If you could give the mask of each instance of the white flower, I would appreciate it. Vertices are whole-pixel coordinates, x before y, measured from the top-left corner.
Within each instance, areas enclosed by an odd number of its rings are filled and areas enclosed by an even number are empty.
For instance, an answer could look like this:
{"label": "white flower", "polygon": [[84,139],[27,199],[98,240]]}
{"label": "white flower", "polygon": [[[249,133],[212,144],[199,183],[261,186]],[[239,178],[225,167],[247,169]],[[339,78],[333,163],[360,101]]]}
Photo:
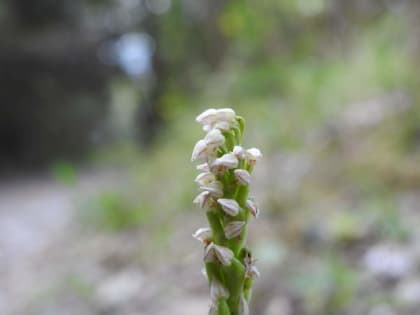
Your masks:
{"label": "white flower", "polygon": [[245,276],[249,278],[256,278],[260,276],[260,273],[258,269],[255,265],[253,265],[248,268],[250,269],[246,269]]}
{"label": "white flower", "polygon": [[196,166],[196,169],[199,171],[205,172],[209,172],[210,170],[208,163],[202,163],[204,164],[200,164]]}
{"label": "white flower", "polygon": [[205,173],[201,173],[195,178],[195,182],[202,186],[210,184],[212,182],[216,181],[216,177],[213,173],[209,172],[203,172]]}
{"label": "white flower", "polygon": [[232,199],[221,199],[223,198],[217,200],[217,201],[221,206],[224,212],[229,215],[232,216],[236,216],[239,212],[239,205],[236,200]]}
{"label": "white flower", "polygon": [[213,108],[209,109],[208,109],[196,117],[196,121],[203,125],[207,125],[212,124],[215,120],[217,112],[217,110]]}
{"label": "white flower", "polygon": [[252,258],[250,254],[249,254],[244,258],[245,270],[245,277],[250,278],[255,278],[260,276],[260,273],[255,265],[255,260],[253,259]]}
{"label": "white flower", "polygon": [[215,203],[210,192],[208,191],[204,191],[197,195],[196,197],[193,201],[194,204],[198,204],[200,207],[204,209],[211,208]]}
{"label": "white flower", "polygon": [[224,144],[225,142],[225,138],[219,129],[213,129],[208,132],[204,139],[206,142],[208,146],[217,147],[218,147]]}
{"label": "white flower", "polygon": [[262,154],[260,150],[256,148],[253,148],[246,150],[245,156],[248,161],[248,162],[250,165],[254,165],[256,162],[262,158]]}
{"label": "white flower", "polygon": [[234,256],[234,254],[231,249],[212,243],[211,243],[205,248],[204,262],[213,262],[218,261],[222,264],[229,267]]}
{"label": "white flower", "polygon": [[208,146],[206,141],[204,140],[199,140],[195,145],[192,154],[191,161],[194,161],[200,159],[206,158],[211,155],[213,154],[214,149]]}
{"label": "white flower", "polygon": [[246,206],[247,208],[255,218],[258,218],[259,214],[260,211],[258,206],[257,205],[253,200],[249,199],[246,202]]}
{"label": "white flower", "polygon": [[217,198],[219,198],[223,196],[223,184],[219,181],[214,181],[206,185],[201,186],[200,189],[204,191],[208,191],[211,195]]}
{"label": "white flower", "polygon": [[236,115],[233,109],[229,108],[222,108],[217,110],[217,114],[216,115],[218,120],[221,121],[227,121],[231,122],[235,120],[236,116]]}
{"label": "white flower", "polygon": [[234,146],[233,150],[233,154],[240,160],[245,158],[245,149],[241,146],[236,145],[238,146]]}
{"label": "white flower", "polygon": [[234,111],[229,108],[215,109],[212,108],[205,111],[196,117],[196,121],[203,125],[204,131],[208,132],[213,129],[219,129],[224,131],[228,131],[233,123],[234,123],[236,119],[236,115]]}
{"label": "white flower", "polygon": [[242,294],[240,298],[240,300],[238,310],[238,315],[249,315],[249,307],[247,302],[243,294]]}
{"label": "white flower", "polygon": [[210,241],[212,236],[212,232],[210,228],[206,227],[207,228],[200,228],[195,231],[192,235],[194,238],[205,244],[208,244]]}
{"label": "white flower", "polygon": [[210,297],[213,303],[217,303],[219,299],[223,298],[226,299],[229,297],[229,293],[228,291],[218,280],[214,279],[211,281],[210,288]]}
{"label": "white flower", "polygon": [[251,181],[251,177],[250,173],[246,170],[242,169],[235,169],[234,171],[235,177],[238,182],[243,185],[249,185]]}
{"label": "white flower", "polygon": [[231,123],[230,123],[226,121],[218,121],[211,125],[207,125],[203,127],[204,131],[208,132],[209,131],[213,129],[215,129],[225,131],[229,131],[230,127],[231,127]]}
{"label": "white flower", "polygon": [[227,169],[232,169],[237,167],[238,165],[238,160],[234,154],[232,153],[228,153],[226,154],[225,154],[221,157],[214,160],[210,167],[211,171],[214,172],[218,172],[216,173],[222,172]]}
{"label": "white flower", "polygon": [[243,221],[232,221],[227,224],[224,229],[225,235],[227,239],[230,239],[238,237],[241,234],[242,230],[246,223]]}
{"label": "white flower", "polygon": [[210,307],[208,315],[218,315],[218,308],[217,304],[213,303],[212,303]]}

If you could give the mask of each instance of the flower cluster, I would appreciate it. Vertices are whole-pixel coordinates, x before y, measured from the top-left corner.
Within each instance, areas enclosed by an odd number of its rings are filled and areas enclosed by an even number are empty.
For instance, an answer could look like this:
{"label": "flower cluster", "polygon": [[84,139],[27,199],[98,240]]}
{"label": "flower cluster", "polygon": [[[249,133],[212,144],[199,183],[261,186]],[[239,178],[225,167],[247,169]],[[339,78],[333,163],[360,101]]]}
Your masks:
{"label": "flower cluster", "polygon": [[197,142],[192,153],[191,161],[201,161],[197,168],[201,173],[194,179],[201,191],[193,202],[206,211],[210,227],[199,228],[192,236],[204,244],[204,255],[205,271],[210,287],[211,305],[209,315],[249,315],[248,305],[250,298],[253,278],[259,275],[250,251],[245,244],[248,224],[250,217],[258,217],[259,209],[256,203],[248,197],[252,171],[256,162],[263,156],[258,148],[244,149],[241,145],[244,128],[244,119],[238,115],[231,108],[209,109],[199,115],[196,119],[207,133],[205,137]]}

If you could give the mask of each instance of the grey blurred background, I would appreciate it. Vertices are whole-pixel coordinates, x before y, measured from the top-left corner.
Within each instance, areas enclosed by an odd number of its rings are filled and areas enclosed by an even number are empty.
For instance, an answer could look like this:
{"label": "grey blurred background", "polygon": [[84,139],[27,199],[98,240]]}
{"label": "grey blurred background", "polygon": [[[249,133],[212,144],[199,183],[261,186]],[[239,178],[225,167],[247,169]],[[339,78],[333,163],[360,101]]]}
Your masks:
{"label": "grey blurred background", "polygon": [[256,169],[252,192],[263,210],[260,218],[252,222],[250,238],[262,275],[256,282],[251,308],[254,315],[418,315],[420,298],[420,78],[418,73],[420,56],[420,2],[413,0],[4,0],[0,2],[0,315],[155,315],[159,314],[186,315],[206,314],[209,303],[207,284],[200,271],[202,247],[190,237],[195,228],[206,225],[204,213],[190,204],[196,193],[194,165],[189,162],[194,143],[204,135],[194,117],[208,107],[232,107],[247,120],[246,147],[258,146],[265,156]]}

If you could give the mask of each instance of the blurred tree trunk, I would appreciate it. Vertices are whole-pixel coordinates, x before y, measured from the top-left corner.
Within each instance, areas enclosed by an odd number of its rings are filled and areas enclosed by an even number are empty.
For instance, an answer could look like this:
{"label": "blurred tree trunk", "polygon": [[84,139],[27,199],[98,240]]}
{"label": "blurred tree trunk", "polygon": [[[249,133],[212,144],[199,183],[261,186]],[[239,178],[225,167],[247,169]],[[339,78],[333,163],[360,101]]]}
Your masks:
{"label": "blurred tree trunk", "polygon": [[9,21],[13,21],[7,30],[0,31],[2,36],[0,45],[0,99],[2,104],[0,108],[0,166],[33,167],[44,165],[53,160],[63,158],[80,158],[98,138],[108,106],[108,88],[109,70],[99,62],[96,56],[99,42],[85,38],[77,26],[77,16],[79,1],[64,1],[38,0],[31,4],[24,0],[9,0]]}

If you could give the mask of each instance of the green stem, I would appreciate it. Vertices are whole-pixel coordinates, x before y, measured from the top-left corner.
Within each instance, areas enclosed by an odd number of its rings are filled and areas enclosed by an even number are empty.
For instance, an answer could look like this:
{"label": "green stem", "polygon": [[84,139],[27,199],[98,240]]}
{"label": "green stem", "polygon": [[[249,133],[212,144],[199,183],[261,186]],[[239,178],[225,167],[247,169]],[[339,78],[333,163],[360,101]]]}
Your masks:
{"label": "green stem", "polygon": [[211,210],[207,212],[207,217],[212,231],[213,237],[213,241],[217,244],[222,245],[224,244],[226,240],[224,234],[224,230],[218,215],[215,211]]}
{"label": "green stem", "polygon": [[241,295],[243,291],[244,283],[245,268],[242,264],[237,258],[233,258],[231,266],[226,267],[226,266],[222,267],[223,273],[225,277],[225,284],[229,291],[229,297],[227,301],[232,314],[233,315],[238,315],[238,309]]}
{"label": "green stem", "polygon": [[231,315],[232,313],[230,311],[227,301],[224,299],[220,299],[218,303],[218,307],[217,314],[220,315]]}

